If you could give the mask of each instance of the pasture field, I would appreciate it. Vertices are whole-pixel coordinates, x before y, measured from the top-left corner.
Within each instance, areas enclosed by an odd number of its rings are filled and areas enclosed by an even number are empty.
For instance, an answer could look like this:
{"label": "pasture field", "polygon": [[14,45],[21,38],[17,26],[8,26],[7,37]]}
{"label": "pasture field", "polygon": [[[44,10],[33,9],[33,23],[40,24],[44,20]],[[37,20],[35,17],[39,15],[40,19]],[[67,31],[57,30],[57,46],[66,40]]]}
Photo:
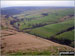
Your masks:
{"label": "pasture field", "polygon": [[[20,18],[20,19],[20,21],[13,24],[16,26],[19,24],[18,28],[20,29],[18,30],[23,30],[29,28],[40,27],[44,25],[57,23],[61,21],[67,20],[62,18],[65,18],[63,17],[68,18],[70,17],[67,17],[74,14],[73,9],[66,9],[54,10],[51,12],[50,13],[48,8],[48,12],[42,13],[38,12],[41,13],[39,14],[34,15],[33,13],[28,16],[29,15],[26,16],[22,15],[18,15],[18,19],[19,17]],[[38,11],[35,12],[37,13]],[[20,17],[24,17],[22,18],[21,18]],[[34,12],[33,10],[32,12]],[[64,16],[68,16],[66,17]]]}
{"label": "pasture field", "polygon": [[75,32],[74,23],[74,8],[70,7],[71,8],[67,7],[10,7],[12,8],[8,7],[10,8],[3,8],[1,13],[3,14],[0,17],[2,17],[2,22],[0,24],[2,29],[1,32],[2,35],[0,36],[3,38],[0,38],[2,42],[1,44],[2,46],[1,45],[1,50],[2,54],[12,55],[16,55],[14,56],[19,55],[56,55],[58,56],[59,51],[75,51],[73,50],[74,48],[74,30]]}
{"label": "pasture field", "polygon": [[46,38],[50,38],[50,36],[57,35],[55,34],[69,28],[70,27],[74,26],[74,22],[73,21],[75,20],[67,20],[69,21],[62,22],[60,23],[47,25],[39,28],[37,28],[33,29],[29,32],[36,35],[39,35]]}

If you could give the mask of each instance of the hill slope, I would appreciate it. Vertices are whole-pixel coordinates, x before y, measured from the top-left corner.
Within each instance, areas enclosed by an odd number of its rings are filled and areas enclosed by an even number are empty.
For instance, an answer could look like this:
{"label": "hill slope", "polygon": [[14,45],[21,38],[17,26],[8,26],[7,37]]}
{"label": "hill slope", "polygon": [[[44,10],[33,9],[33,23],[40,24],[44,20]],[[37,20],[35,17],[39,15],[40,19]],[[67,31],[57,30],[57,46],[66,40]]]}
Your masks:
{"label": "hill slope", "polygon": [[[60,51],[66,51],[70,50],[69,51],[73,50],[73,48],[65,45],[63,45],[56,43],[53,42],[45,39],[43,39],[39,37],[25,33],[19,32],[16,33],[16,34],[3,37],[2,38],[1,42],[2,40],[2,54],[13,54],[14,53],[15,54],[19,52],[21,52],[22,55],[24,53],[28,51],[31,52],[29,51],[37,52],[35,51],[39,52],[38,51],[40,52],[45,51],[49,51],[50,54],[50,51],[52,55],[53,53],[56,54]],[[32,54],[30,53],[29,53],[30,55]],[[56,48],[56,49],[55,50],[55,48]],[[66,47],[66,50],[65,49]],[[26,53],[26,54],[27,54],[28,53]],[[37,55],[38,55],[38,54],[37,53]]]}
{"label": "hill slope", "polygon": [[2,14],[0,17],[3,19],[0,19],[3,22],[0,22],[1,28],[1,38],[0,38],[2,42],[0,45],[1,45],[2,54],[7,54],[18,55],[22,54],[20,55],[29,54],[27,55],[31,54],[33,55],[46,54],[44,55],[48,54],[46,55],[54,54],[58,54],[59,51],[74,51],[73,48],[74,50],[73,46],[74,48],[74,39],[73,41],[74,37],[74,8],[62,7],[52,7],[54,8],[50,7],[9,7],[11,8],[6,8],[0,9],[3,11],[1,12]]}

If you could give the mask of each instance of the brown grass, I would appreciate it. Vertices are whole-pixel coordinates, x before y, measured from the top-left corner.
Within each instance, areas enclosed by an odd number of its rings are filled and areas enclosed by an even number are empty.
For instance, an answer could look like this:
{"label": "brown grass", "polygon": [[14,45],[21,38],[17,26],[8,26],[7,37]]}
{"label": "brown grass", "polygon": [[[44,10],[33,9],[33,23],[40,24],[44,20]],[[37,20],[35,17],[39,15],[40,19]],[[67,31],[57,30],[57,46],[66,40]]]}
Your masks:
{"label": "brown grass", "polygon": [[[27,33],[17,32],[16,34],[2,37],[4,39],[0,40],[2,41],[1,44],[3,48],[2,49],[2,53],[14,52],[21,51],[37,51],[35,50],[40,51],[45,50],[49,50],[53,52],[56,52],[57,49],[57,51],[64,50],[68,51],[67,50],[69,51],[74,49],[73,48],[68,46],[59,44],[45,39],[43,39],[39,37],[37,37],[33,35],[31,35]],[[4,45],[4,43],[5,43],[5,44]]]}

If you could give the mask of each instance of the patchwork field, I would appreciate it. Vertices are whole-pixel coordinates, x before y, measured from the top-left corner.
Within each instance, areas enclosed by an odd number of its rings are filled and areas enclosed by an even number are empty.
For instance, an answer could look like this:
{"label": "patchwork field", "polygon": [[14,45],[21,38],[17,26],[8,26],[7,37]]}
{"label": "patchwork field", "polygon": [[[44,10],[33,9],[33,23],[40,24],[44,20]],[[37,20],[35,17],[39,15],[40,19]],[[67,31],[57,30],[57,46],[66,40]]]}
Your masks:
{"label": "patchwork field", "polygon": [[1,41],[0,47],[1,45],[1,50],[2,54],[13,55],[51,55],[55,54],[53,55],[58,55],[59,51],[74,51],[74,29],[75,31],[74,26],[74,8],[72,7],[11,7],[11,8],[9,7],[7,8],[2,8],[1,11],[2,15],[0,17],[3,19],[0,19],[3,22],[0,22],[1,28],[1,33],[0,37]]}

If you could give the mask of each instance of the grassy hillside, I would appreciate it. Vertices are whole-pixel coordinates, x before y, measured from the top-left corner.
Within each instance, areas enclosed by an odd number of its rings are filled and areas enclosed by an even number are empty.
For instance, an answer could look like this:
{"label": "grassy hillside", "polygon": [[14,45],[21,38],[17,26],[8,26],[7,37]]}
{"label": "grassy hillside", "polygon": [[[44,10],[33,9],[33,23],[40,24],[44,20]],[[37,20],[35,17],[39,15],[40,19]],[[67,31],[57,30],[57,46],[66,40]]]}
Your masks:
{"label": "grassy hillside", "polygon": [[[73,39],[74,37],[72,32],[74,32],[72,30],[74,29],[72,29],[68,31],[66,31],[70,28],[74,27],[74,9],[72,8],[64,8],[60,7],[59,9],[59,7],[55,8],[47,7],[13,7],[15,8],[11,7],[13,8],[3,8],[2,10],[2,14],[5,15],[5,19],[6,17],[5,21],[6,19],[8,23],[9,20],[9,24],[16,28],[16,30],[29,33],[35,35],[40,36],[40,37],[48,39],[56,42],[60,42],[60,39],[65,40],[66,39],[71,41],[69,42],[71,42],[75,41]],[[70,46],[73,46],[73,44],[69,43]],[[70,36],[68,36],[69,33]],[[65,39],[62,39],[63,37]]]}
{"label": "grassy hillside", "polygon": [[72,41],[74,41],[74,30],[70,31],[69,31],[56,36],[56,38],[60,38],[59,39],[63,38],[68,39]]}
{"label": "grassy hillside", "polygon": [[[59,35],[56,35],[56,34],[68,29],[69,28],[74,26],[74,21],[73,20],[68,20],[69,21],[61,22],[61,23],[57,23],[57,24],[51,24],[51,25],[47,25],[43,27],[37,28],[36,29],[32,29],[32,30],[31,29],[29,33],[33,34],[33,35],[41,36],[43,38],[49,39],[55,41],[55,42],[59,42],[58,40],[61,39],[61,41],[65,42],[63,40],[65,40],[65,39],[70,40],[72,43],[74,40],[73,39],[74,39],[74,34],[73,31],[71,31],[66,33],[64,32]],[[70,46],[73,46],[73,44],[72,45],[69,44]],[[68,37],[68,36],[70,36]],[[57,39],[59,39],[57,40]],[[56,38],[55,38],[56,37]],[[53,39],[54,39],[54,40]],[[56,40],[56,41],[55,41]],[[63,43],[62,43],[63,44]]]}
{"label": "grassy hillside", "polygon": [[55,24],[46,25],[46,26],[34,29],[31,30],[30,33],[42,36],[42,37],[49,38],[51,36],[55,35],[57,33],[69,28],[70,27],[74,26],[74,24],[73,20],[69,20],[67,21]]}
{"label": "grassy hillside", "polygon": [[[74,47],[73,49],[74,45],[74,29],[75,31],[74,26],[74,8],[64,7],[10,7],[12,8],[8,7],[10,8],[3,8],[1,9],[2,13],[1,11],[2,15],[0,17],[2,18],[1,21],[3,22],[0,22],[2,33],[1,31],[2,35],[2,41],[4,41],[4,43],[2,43],[2,50],[1,52],[5,53],[3,54],[16,55],[53,55],[51,54],[56,55],[60,52],[58,51],[73,51]],[[49,50],[45,50],[45,48],[47,49]],[[67,45],[69,46],[66,46]]]}
{"label": "grassy hillside", "polygon": [[[48,9],[48,11],[44,13],[38,14],[35,15],[32,13],[32,14],[25,16],[24,15],[19,15],[16,17],[19,18],[19,21],[18,22],[14,23],[15,26],[17,26],[18,25],[19,30],[29,29],[29,28],[36,28],[36,27],[40,27],[45,25],[48,25],[48,24],[54,24],[68,19],[71,18],[72,15],[74,14],[73,9],[70,9],[68,8],[68,9],[59,9],[59,10],[57,10],[56,9],[52,11],[51,13],[50,10]],[[38,11],[36,10],[36,13],[38,13]],[[34,12],[33,10],[32,12]],[[21,18],[21,17],[23,17]],[[43,9],[42,9],[43,10]],[[39,12],[40,13],[40,12]],[[65,18],[64,17],[65,17]],[[64,18],[64,19],[63,18]]]}
{"label": "grassy hillside", "polygon": [[[61,34],[56,36],[55,38],[57,38],[58,40],[66,40],[67,42],[65,44],[67,44],[71,46],[74,47],[74,30],[71,31],[65,32]],[[65,41],[63,41],[63,44]],[[67,43],[68,42],[68,43]],[[69,43],[69,44],[68,44]]]}

